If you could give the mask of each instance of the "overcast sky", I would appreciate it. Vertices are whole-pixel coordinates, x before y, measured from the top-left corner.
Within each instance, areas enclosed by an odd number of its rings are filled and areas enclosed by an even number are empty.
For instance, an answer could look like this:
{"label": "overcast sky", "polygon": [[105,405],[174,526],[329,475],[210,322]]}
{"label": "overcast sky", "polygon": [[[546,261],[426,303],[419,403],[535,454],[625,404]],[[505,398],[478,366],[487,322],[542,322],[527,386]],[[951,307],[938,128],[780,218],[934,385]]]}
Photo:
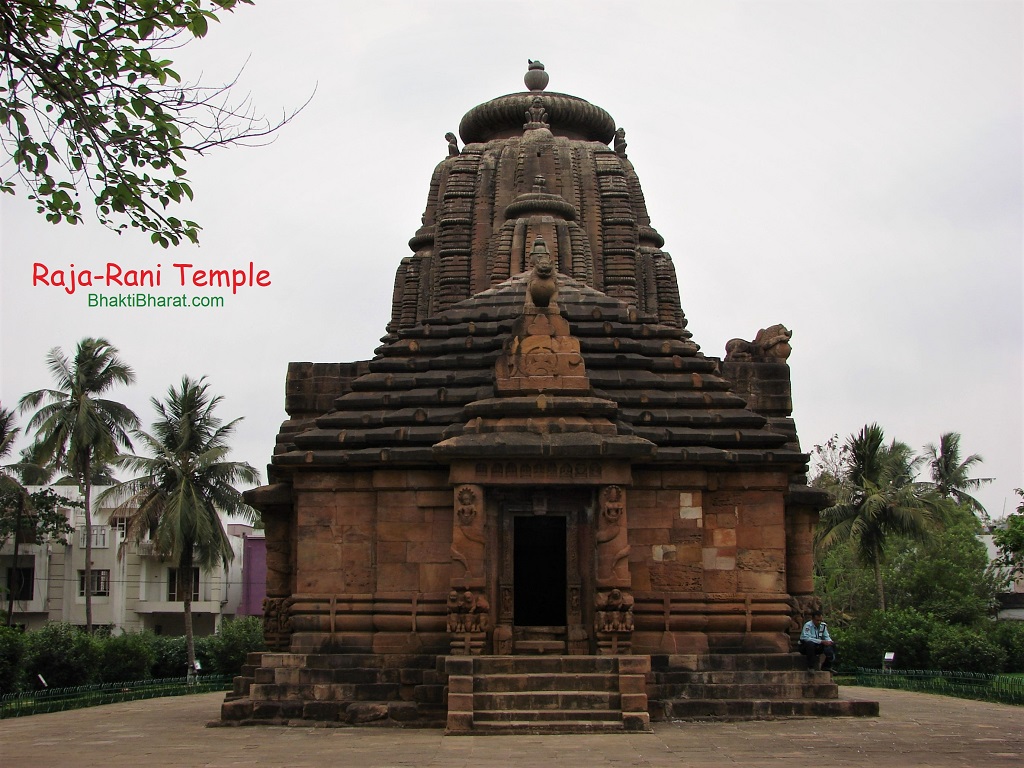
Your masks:
{"label": "overcast sky", "polygon": [[[49,225],[24,200],[0,199],[0,402],[11,407],[24,392],[51,385],[43,359],[54,345],[71,352],[82,336],[106,336],[137,371],[137,385],[113,392],[151,423],[150,395],[160,396],[184,374],[207,377],[224,399],[222,417],[243,416],[232,456],[265,470],[284,411],[284,378],[288,361],[347,361],[370,358],[388,321],[394,274],[423,213],[431,171],[447,154],[444,137],[473,105],[523,88],[527,58],[542,60],[552,78],[547,90],[574,94],[605,108],[624,129],[652,219],[674,260],[690,330],[706,355],[721,357],[727,340],[781,322],[794,331],[791,363],[796,421],[804,450],[873,421],[919,450],[948,430],[961,432],[965,451],[984,455],[979,474],[996,480],[977,494],[995,518],[1016,508],[1013,489],[1023,485],[1022,146],[1022,3],[1018,2],[771,2],[601,2],[259,0],[211,27],[208,37],[173,56],[183,77],[221,83],[245,65],[238,90],[270,118],[314,99],[269,147],[224,149],[189,165],[197,201],[176,215],[201,222],[201,244],[163,251],[138,232],[116,236],[92,220],[79,227]],[[34,261],[52,268],[163,268],[162,295],[178,295],[176,261],[204,269],[266,268],[270,287],[207,292],[227,299],[221,309],[89,309],[86,292],[31,285]]]}

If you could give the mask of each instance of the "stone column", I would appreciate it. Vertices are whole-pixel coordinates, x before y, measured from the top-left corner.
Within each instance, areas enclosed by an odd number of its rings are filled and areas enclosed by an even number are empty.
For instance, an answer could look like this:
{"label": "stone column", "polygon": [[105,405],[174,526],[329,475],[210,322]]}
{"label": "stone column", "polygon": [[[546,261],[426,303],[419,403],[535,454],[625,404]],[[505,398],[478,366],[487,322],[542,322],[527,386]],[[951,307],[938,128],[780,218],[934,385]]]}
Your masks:
{"label": "stone column", "polygon": [[484,488],[477,485],[463,484],[455,487],[451,556],[453,567],[447,606],[447,626],[451,639],[451,651],[453,655],[481,654],[485,643],[489,620],[490,608],[485,592]]}
{"label": "stone column", "polygon": [[630,653],[633,624],[633,598],[630,592],[629,551],[626,505],[626,491],[619,485],[610,485],[602,488],[599,494],[599,506],[595,532],[596,552],[596,564],[595,629],[599,654]]}
{"label": "stone column", "polygon": [[292,532],[293,517],[290,509],[275,508],[263,508],[262,518],[265,526],[266,556],[266,596],[263,602],[263,629],[266,646],[269,650],[280,651],[289,650],[291,635],[291,610],[293,585]]}

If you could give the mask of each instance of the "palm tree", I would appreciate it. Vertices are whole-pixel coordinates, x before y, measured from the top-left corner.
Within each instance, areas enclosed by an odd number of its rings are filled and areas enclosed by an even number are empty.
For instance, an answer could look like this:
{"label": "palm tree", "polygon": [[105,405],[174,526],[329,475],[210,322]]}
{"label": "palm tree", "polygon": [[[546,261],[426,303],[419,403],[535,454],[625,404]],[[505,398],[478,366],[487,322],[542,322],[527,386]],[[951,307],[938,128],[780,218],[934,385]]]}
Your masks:
{"label": "palm tree", "polygon": [[923,459],[915,456],[907,444],[894,440],[886,446],[882,427],[871,423],[847,439],[848,455],[839,499],[836,504],[822,511],[816,541],[823,550],[842,542],[852,541],[860,563],[873,569],[880,610],[885,610],[885,596],[881,573],[885,543],[891,534],[901,534],[922,540],[941,512],[941,499],[930,484],[916,481],[917,472]]}
{"label": "palm tree", "polygon": [[[13,501],[15,509],[15,518],[12,530],[14,543],[14,566],[11,573],[17,574],[18,552],[18,534],[21,528],[28,493],[19,481],[7,473],[6,467],[0,465],[0,503],[6,504]],[[0,406],[0,459],[5,458],[11,451],[20,430],[14,423],[14,412]],[[15,591],[13,583],[8,583],[8,606],[6,623],[8,627],[12,626],[13,619]]]}
{"label": "palm tree", "polygon": [[941,435],[939,445],[929,444],[925,446],[929,462],[932,480],[939,494],[944,498],[951,499],[957,503],[977,513],[985,520],[987,514],[984,506],[967,492],[976,490],[986,483],[992,482],[992,478],[971,478],[969,474],[973,466],[983,462],[981,455],[973,454],[961,459],[960,441],[962,436],[956,432],[949,432]]}
{"label": "palm tree", "polygon": [[138,426],[138,417],[126,405],[99,397],[117,384],[129,385],[135,381],[134,371],[118,357],[118,350],[103,338],[85,338],[78,343],[74,358],[69,360],[60,348],[52,348],[47,356],[47,366],[55,381],[57,389],[43,389],[25,394],[18,403],[22,411],[37,409],[27,425],[37,431],[31,455],[36,463],[51,463],[65,470],[77,480],[83,491],[86,542],[84,582],[87,632],[92,632],[92,536],[91,493],[95,463],[117,455],[119,448],[132,450],[128,431]]}
{"label": "palm tree", "polygon": [[156,551],[172,560],[177,565],[177,596],[182,599],[190,678],[196,669],[191,609],[194,567],[211,570],[219,561],[226,568],[234,556],[218,510],[254,521],[258,513],[244,502],[234,484],[259,482],[259,473],[247,463],[226,461],[229,450],[227,442],[241,418],[224,424],[213,412],[223,399],[209,394],[205,377],[195,381],[183,376],[179,390],[171,386],[164,401],[150,400],[159,415],[150,433],[136,431],[136,437],[152,456],[122,456],[117,463],[139,475],[116,486],[107,492],[127,515],[126,539],[140,540],[149,532]]}

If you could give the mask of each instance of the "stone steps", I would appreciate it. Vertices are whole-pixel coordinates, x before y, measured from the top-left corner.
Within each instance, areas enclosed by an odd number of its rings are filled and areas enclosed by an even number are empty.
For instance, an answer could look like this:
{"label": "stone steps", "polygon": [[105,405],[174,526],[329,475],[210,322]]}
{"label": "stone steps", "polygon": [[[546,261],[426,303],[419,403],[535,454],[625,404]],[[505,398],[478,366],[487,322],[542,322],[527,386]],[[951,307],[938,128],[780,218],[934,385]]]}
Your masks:
{"label": "stone steps", "polygon": [[[621,698],[619,692],[601,691],[577,690],[550,690],[511,692],[504,691],[481,693],[475,692],[473,696],[474,712],[549,710],[577,710],[610,711],[621,714]],[[610,681],[602,685],[602,688],[615,684]],[[558,685],[560,681],[554,680],[549,685]]]}
{"label": "stone steps", "polygon": [[[804,698],[833,699],[838,698],[838,687],[831,683],[790,683],[783,684],[775,683],[731,685],[716,684],[710,685],[692,684],[685,687],[685,692],[681,697],[689,699],[769,699],[773,698],[790,699]],[[661,687],[653,693],[665,692],[665,687]]]}
{"label": "stone steps", "polygon": [[647,708],[646,675],[649,669],[649,658],[645,656],[507,656],[487,657],[453,656],[444,661],[449,684],[447,733],[452,735],[508,733],[605,733],[650,730]]}
{"label": "stone steps", "polygon": [[578,721],[615,723],[621,730],[622,724],[621,710],[616,709],[583,709],[574,707],[569,709],[527,709],[478,711],[474,711],[474,727],[483,722],[569,722]]}
{"label": "stone steps", "polygon": [[[548,719],[543,721],[532,720],[484,721],[475,723],[472,735],[487,735],[534,734],[543,735],[566,734],[609,733],[625,732],[621,721],[585,719],[556,721]],[[450,731],[448,735],[462,735]]]}
{"label": "stone steps", "polygon": [[230,724],[243,723],[297,724],[305,720],[326,724],[357,724],[368,723],[402,725],[437,726],[445,722],[444,696],[446,680],[437,668],[437,657],[432,655],[304,654],[263,653],[253,666],[252,674],[236,678],[233,691],[226,696],[221,713],[222,722]]}
{"label": "stone steps", "polygon": [[670,703],[670,708],[667,712],[669,719],[700,720],[748,720],[790,717],[867,717],[878,716],[878,703],[869,701],[829,700],[814,699],[794,700],[763,699],[757,700],[719,699],[715,700],[675,700]]}
{"label": "stone steps", "polygon": [[878,716],[878,702],[839,700],[838,688],[827,671],[808,670],[805,658],[798,654],[773,654],[719,653],[698,656],[692,655],[653,656],[648,689],[652,719],[704,719],[741,720],[789,717]]}
{"label": "stone steps", "polygon": [[569,672],[556,675],[545,673],[519,673],[513,674],[489,673],[474,677],[474,693],[489,692],[509,692],[546,691],[561,690],[584,691],[618,691],[618,682],[614,675],[607,673],[585,673]]}

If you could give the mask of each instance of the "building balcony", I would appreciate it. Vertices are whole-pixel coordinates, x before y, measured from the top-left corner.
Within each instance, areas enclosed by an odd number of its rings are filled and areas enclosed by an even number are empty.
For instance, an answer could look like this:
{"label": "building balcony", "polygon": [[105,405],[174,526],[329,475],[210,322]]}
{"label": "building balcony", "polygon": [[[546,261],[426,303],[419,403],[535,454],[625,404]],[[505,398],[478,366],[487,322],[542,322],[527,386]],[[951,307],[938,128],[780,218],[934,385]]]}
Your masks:
{"label": "building balcony", "polygon": [[156,550],[155,543],[151,541],[133,541],[128,544],[128,553],[143,556],[157,556],[158,552]]}
{"label": "building balcony", "polygon": [[[143,600],[138,603],[134,610],[140,614],[180,614],[184,612],[182,601],[167,601]],[[220,614],[223,606],[219,600],[201,600],[191,602],[191,609],[193,614]]]}

